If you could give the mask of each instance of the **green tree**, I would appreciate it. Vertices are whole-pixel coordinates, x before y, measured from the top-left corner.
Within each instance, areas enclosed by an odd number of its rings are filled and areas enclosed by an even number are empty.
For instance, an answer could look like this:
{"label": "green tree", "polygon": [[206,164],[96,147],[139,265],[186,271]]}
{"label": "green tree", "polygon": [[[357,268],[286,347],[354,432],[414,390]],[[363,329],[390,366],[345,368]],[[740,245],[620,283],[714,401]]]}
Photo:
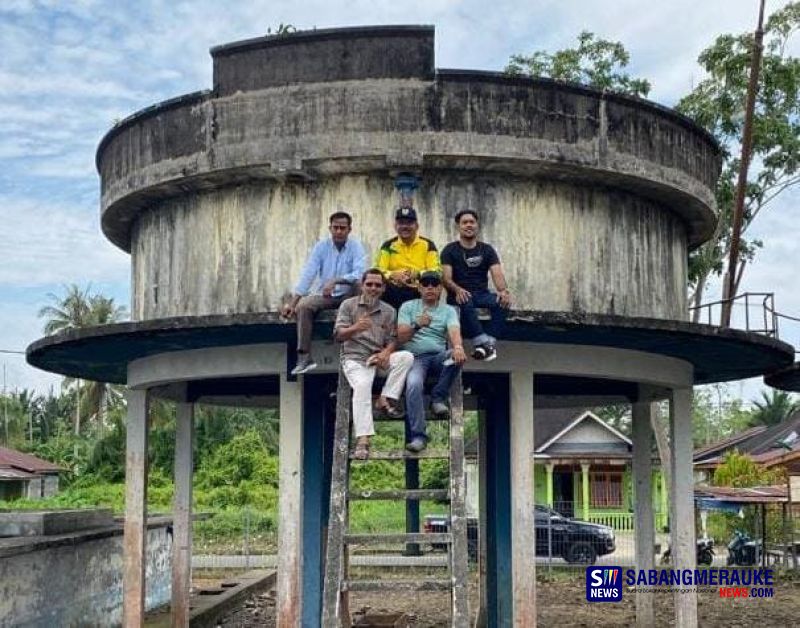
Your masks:
{"label": "green tree", "polygon": [[[82,289],[74,283],[65,287],[65,295],[59,296],[51,293],[47,296],[55,303],[42,307],[39,311],[39,318],[45,318],[44,333],[48,335],[68,330],[85,328],[113,323],[123,319],[127,313],[125,307],[116,305],[113,299],[98,293],[92,294],[90,285]],[[121,394],[118,389],[103,382],[89,381],[85,382],[72,378],[65,378],[63,385],[65,389],[75,391],[76,398],[75,419],[75,434],[80,434],[81,414],[102,422],[108,405],[121,401]]]}
{"label": "green tree", "polygon": [[722,464],[717,467],[714,473],[712,481],[714,486],[724,486],[740,488],[771,485],[781,482],[783,475],[780,469],[763,469],[752,460],[748,455],[739,453],[736,449],[726,453]]}
{"label": "green tree", "polygon": [[[724,166],[715,192],[720,219],[714,236],[691,255],[689,269],[691,289],[690,305],[700,305],[710,277],[721,274],[730,250],[732,231],[735,184],[739,169],[739,156],[744,120],[745,99],[752,58],[754,38],[752,32],[738,35],[725,34],[717,38],[712,45],[702,52],[698,60],[707,75],[690,93],[679,101],[677,109],[707,129],[719,140],[723,150]],[[791,54],[792,38],[800,27],[800,3],[793,2],[773,13],[767,20],[764,30],[764,48],[753,125],[753,158],[746,193],[742,236],[760,212],[800,181],[800,60]],[[737,288],[745,268],[762,245],[760,240],[743,238],[741,242],[741,257],[737,271]],[[700,312],[695,309],[695,321]]]}
{"label": "green tree", "polygon": [[781,423],[800,410],[800,400],[790,393],[778,390],[772,389],[768,392],[762,391],[760,400],[754,401],[755,410],[751,416],[751,424],[772,426]]}
{"label": "green tree", "polygon": [[645,97],[650,91],[650,83],[645,79],[631,77],[625,70],[630,60],[630,55],[621,42],[599,38],[593,33],[584,31],[579,34],[577,47],[559,50],[554,53],[543,51],[537,51],[529,55],[518,54],[512,55],[504,71],[510,75],[518,76],[547,77],[560,81],[584,84],[597,89],[613,91],[631,95]]}

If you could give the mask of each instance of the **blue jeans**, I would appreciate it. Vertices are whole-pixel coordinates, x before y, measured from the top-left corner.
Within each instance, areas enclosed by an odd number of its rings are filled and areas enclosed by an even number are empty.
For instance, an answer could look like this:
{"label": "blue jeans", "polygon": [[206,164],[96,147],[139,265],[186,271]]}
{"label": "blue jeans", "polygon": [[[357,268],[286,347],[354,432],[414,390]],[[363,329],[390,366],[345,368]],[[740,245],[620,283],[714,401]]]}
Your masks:
{"label": "blue jeans", "polygon": [[[472,291],[470,300],[459,306],[462,337],[472,340],[475,345],[484,344],[494,340],[504,326],[507,315],[507,310],[501,307],[497,300],[497,295],[489,290]],[[491,318],[485,330],[478,318],[477,308],[489,309]],[[455,305],[454,300],[450,303]]]}
{"label": "blue jeans", "polygon": [[443,366],[443,361],[450,355],[446,350],[436,353],[428,353],[415,355],[413,364],[406,378],[406,414],[410,440],[417,437],[427,438],[424,401],[424,384],[428,374],[439,377],[432,391],[431,402],[447,402],[449,398],[449,393],[452,383],[461,369],[460,365],[452,364],[448,366]]}

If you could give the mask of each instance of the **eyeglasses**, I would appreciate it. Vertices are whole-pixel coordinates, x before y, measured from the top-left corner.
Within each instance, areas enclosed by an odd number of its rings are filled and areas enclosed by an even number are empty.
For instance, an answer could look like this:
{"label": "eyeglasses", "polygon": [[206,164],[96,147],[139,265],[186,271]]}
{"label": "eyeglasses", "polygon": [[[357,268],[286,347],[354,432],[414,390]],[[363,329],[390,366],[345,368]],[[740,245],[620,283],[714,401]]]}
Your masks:
{"label": "eyeglasses", "polygon": [[379,288],[383,287],[383,283],[379,282],[365,282],[363,285],[368,288]]}
{"label": "eyeglasses", "polygon": [[425,279],[420,281],[420,285],[424,287],[436,287],[440,285],[440,282],[437,280],[429,279]]}

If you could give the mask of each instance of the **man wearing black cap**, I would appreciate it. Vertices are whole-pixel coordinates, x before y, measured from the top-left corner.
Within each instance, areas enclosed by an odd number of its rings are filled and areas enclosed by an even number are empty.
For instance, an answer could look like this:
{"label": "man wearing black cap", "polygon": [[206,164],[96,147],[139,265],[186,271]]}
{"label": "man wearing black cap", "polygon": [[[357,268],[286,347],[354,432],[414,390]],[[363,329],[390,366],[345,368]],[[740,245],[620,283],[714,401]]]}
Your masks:
{"label": "man wearing black cap", "polygon": [[415,209],[411,207],[400,207],[395,214],[395,228],[397,236],[386,241],[381,245],[375,265],[382,271],[387,282],[387,288],[382,299],[397,309],[405,302],[419,297],[418,280],[421,274],[427,271],[440,272],[438,252],[435,244],[430,240],[418,235],[419,226]]}
{"label": "man wearing black cap", "polygon": [[[431,409],[435,415],[445,415],[449,412],[447,403],[451,386],[466,358],[462,343],[458,313],[454,307],[440,302],[442,287],[439,272],[425,271],[419,276],[419,291],[421,298],[405,302],[400,308],[398,315],[397,339],[403,350],[410,351],[415,357],[406,380],[406,415],[411,439],[405,448],[413,452],[419,452],[425,449],[427,440],[424,401],[423,397],[425,381],[428,373],[438,378],[431,393]],[[452,350],[447,350],[448,340]]]}

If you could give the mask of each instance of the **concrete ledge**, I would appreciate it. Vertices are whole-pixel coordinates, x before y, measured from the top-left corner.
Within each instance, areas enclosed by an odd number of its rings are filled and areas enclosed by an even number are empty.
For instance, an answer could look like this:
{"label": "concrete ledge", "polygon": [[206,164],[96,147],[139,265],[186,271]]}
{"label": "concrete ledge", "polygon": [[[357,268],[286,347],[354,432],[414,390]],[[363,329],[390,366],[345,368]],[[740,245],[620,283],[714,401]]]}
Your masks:
{"label": "concrete ledge", "polygon": [[764,377],[764,383],[769,386],[778,389],[791,392],[800,392],[800,362],[796,362],[788,367],[769,374]]}
{"label": "concrete ledge", "polygon": [[[103,527],[47,536],[29,536],[0,539],[0,558],[23,554],[61,546],[76,546],[87,541],[91,541],[111,537],[123,535],[123,526],[121,522]],[[170,526],[172,522],[172,517],[154,517],[148,518],[147,525],[148,529]]]}
{"label": "concrete ledge", "polygon": [[0,537],[35,536],[47,536],[65,534],[93,528],[107,527],[113,524],[112,510],[106,509],[100,509],[84,510],[78,510],[46,511],[24,511],[0,512]]}
{"label": "concrete ledge", "polygon": [[[193,594],[191,600],[190,627],[195,628],[213,628],[217,626],[222,617],[241,604],[251,595],[271,589],[276,583],[276,572],[272,571],[252,570],[240,576],[224,581],[219,589],[201,589]],[[169,607],[163,607],[149,614],[145,621],[144,625],[151,628],[165,628],[171,625]]]}
{"label": "concrete ledge", "polygon": [[[694,366],[695,384],[734,380],[765,374],[787,366],[794,361],[794,348],[789,344],[755,333],[681,321],[630,317],[573,312],[511,311],[505,332],[499,339],[519,342],[606,347],[634,350],[684,360]],[[164,353],[206,348],[246,345],[291,343],[295,337],[295,323],[286,321],[276,312],[181,317],[122,323],[68,331],[40,339],[27,348],[27,363],[48,371],[92,380],[127,383],[127,365],[136,359]],[[316,324],[316,337],[331,338],[331,313]]]}

